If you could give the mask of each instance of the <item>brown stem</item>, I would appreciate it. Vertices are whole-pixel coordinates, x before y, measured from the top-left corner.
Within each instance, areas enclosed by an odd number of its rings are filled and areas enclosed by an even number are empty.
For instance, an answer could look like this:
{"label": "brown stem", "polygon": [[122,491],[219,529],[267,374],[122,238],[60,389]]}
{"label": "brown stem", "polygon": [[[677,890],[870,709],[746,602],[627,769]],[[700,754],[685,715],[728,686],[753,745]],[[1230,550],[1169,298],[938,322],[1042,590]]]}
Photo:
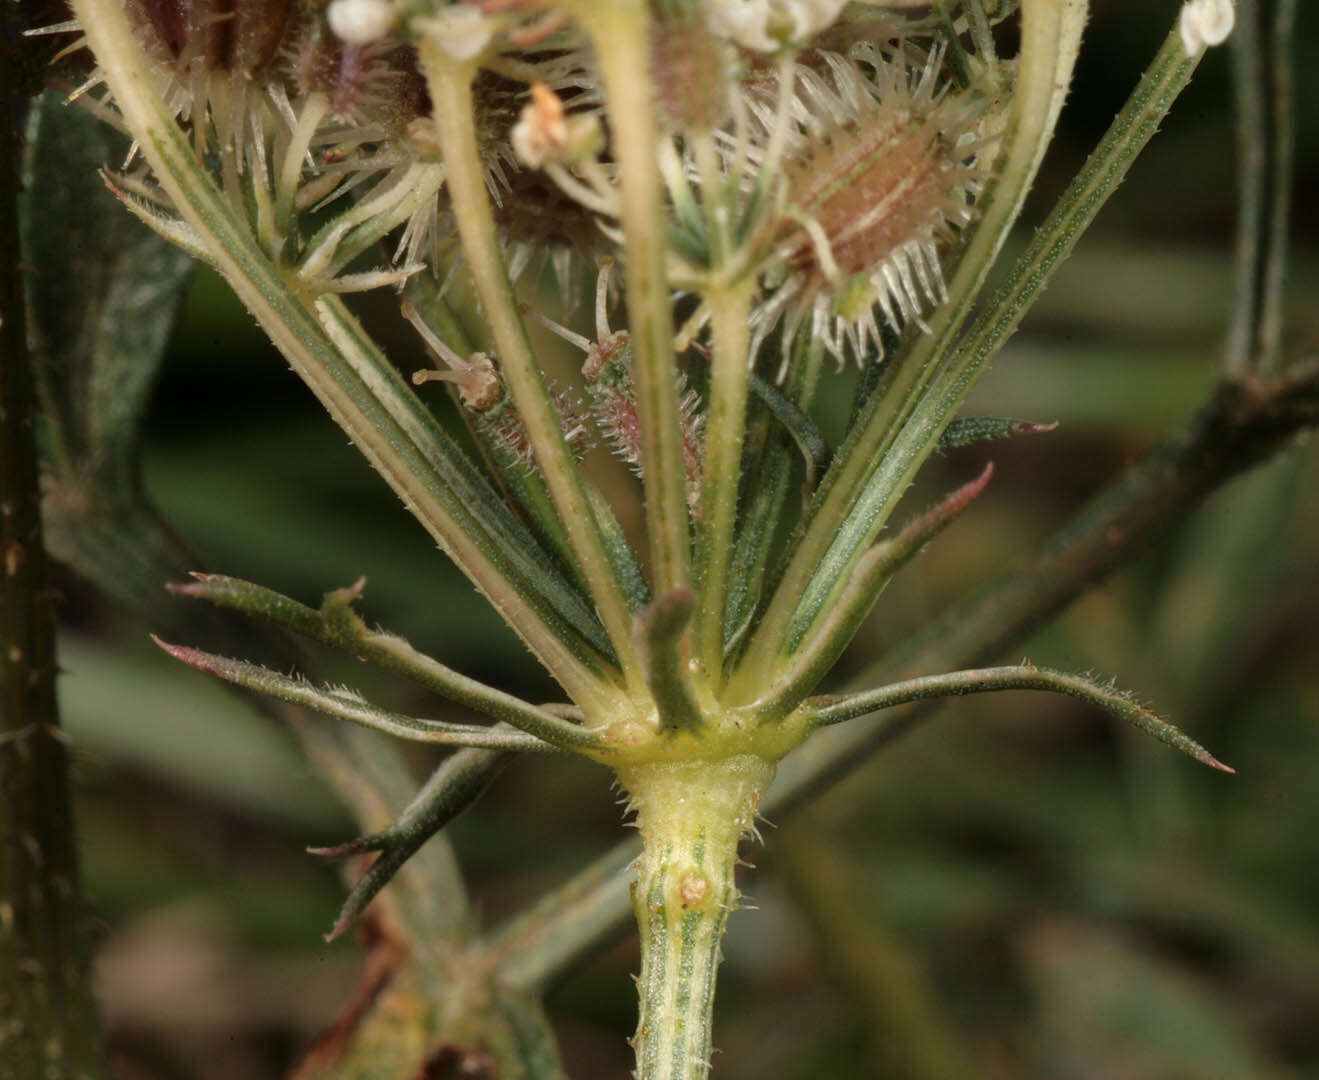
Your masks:
{"label": "brown stem", "polygon": [[103,1075],[103,1059],[82,921],[74,830],[67,775],[68,754],[58,726],[55,690],[55,627],[42,537],[34,424],[34,396],[26,349],[16,203],[20,138],[14,122],[18,65],[7,55],[0,64],[0,660],[4,673],[0,715],[0,1018],[0,1076],[18,1079],[58,1076],[81,1080]]}

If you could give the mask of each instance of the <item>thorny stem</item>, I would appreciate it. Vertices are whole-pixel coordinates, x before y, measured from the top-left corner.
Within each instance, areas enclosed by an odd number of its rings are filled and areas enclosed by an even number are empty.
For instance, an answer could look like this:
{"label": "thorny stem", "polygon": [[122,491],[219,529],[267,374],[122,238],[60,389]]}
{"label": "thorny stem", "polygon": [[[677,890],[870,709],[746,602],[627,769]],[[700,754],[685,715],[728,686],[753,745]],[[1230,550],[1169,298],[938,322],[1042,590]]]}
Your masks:
{"label": "thorny stem", "polygon": [[672,347],[672,320],[666,269],[667,246],[662,210],[662,187],[656,161],[658,135],[649,70],[649,16],[645,0],[575,0],[570,4],[593,41],[611,121],[611,146],[619,174],[626,269],[626,291],[641,432],[641,454],[653,587],[656,596],[689,586],[689,531],[676,368]]}
{"label": "thorny stem", "polygon": [[14,126],[19,66],[13,54],[5,55],[0,79],[0,664],[2,668],[0,707],[0,1018],[0,1076],[22,1080],[56,1076],[87,1080],[103,1076],[104,1065],[86,947],[68,781],[68,752],[59,726],[55,690],[55,626],[42,531],[35,437],[35,402],[26,344],[17,209],[19,134]]}
{"label": "thorny stem", "polygon": [[638,691],[643,677],[631,637],[631,616],[600,536],[600,532],[534,356],[504,264],[483,175],[475,127],[471,81],[476,68],[453,61],[440,46],[423,39],[419,50],[427,78],[447,169],[447,184],[465,256],[497,348],[499,364],[525,425],[536,460],[622,666],[629,689]]}

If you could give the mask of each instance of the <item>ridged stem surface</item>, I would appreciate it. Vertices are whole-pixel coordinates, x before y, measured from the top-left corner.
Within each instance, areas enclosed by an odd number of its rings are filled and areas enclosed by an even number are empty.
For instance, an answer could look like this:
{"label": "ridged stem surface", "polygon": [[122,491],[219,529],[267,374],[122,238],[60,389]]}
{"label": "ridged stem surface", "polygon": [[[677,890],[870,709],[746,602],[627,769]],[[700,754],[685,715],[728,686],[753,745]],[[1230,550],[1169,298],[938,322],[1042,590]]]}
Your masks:
{"label": "ridged stem surface", "polygon": [[640,1016],[634,1040],[637,1080],[704,1080],[710,1073],[711,1024],[716,977],[725,926],[739,896],[734,878],[739,842],[752,830],[756,805],[773,776],[774,764],[758,756],[742,755],[720,761],[674,762],[644,765],[619,772],[636,810],[644,848],[631,894],[641,943]]}

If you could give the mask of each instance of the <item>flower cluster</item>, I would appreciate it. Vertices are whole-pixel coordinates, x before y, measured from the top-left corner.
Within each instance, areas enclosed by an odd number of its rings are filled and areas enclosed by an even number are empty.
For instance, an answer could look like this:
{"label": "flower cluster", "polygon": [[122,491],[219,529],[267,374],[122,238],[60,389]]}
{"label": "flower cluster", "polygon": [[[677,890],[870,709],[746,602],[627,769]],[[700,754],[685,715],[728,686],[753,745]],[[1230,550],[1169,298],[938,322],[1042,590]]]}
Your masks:
{"label": "flower cluster", "polygon": [[[277,211],[264,239],[307,280],[339,291],[387,283],[411,267],[451,265],[453,225],[430,100],[418,64],[417,35],[476,67],[476,126],[487,184],[512,278],[536,280],[546,264],[572,307],[584,276],[618,239],[619,192],[597,61],[582,28],[532,3],[454,3],[406,26],[389,0],[242,0],[222,19],[199,0],[128,0],[128,11],[172,112],[191,123],[199,145],[213,134],[232,199],[251,199],[244,173],[266,179],[256,193]],[[837,0],[720,0],[696,16],[687,4],[660,11],[650,55],[666,137],[675,283],[699,296],[709,267],[711,207],[735,216],[738,272],[756,277],[752,356],[772,337],[778,342],[780,377],[800,330],[838,357],[872,358],[943,300],[945,263],[970,220],[993,152],[990,93],[953,81],[944,42],[931,39],[929,25],[883,3],[845,5]],[[394,272],[348,275],[348,267],[391,234]],[[300,235],[299,215],[340,208],[334,226]],[[710,133],[717,148],[717,168],[702,175],[692,149]],[[159,208],[169,201],[140,174],[122,185]],[[102,83],[98,70],[78,92],[86,93]],[[699,316],[677,340],[689,340],[702,324]]]}
{"label": "flower cluster", "polygon": [[[628,795],[644,840],[634,896],[643,945],[638,1077],[680,1080],[708,1073],[709,1011],[723,925],[738,899],[732,868],[779,760],[819,728],[900,703],[977,689],[1044,688],[1083,698],[1221,769],[1204,750],[1151,713],[1094,681],[1024,666],[936,675],[847,696],[814,696],[892,577],[986,488],[990,467],[924,514],[885,532],[916,470],[936,449],[964,395],[993,352],[964,320],[1024,199],[1062,103],[1084,20],[1084,0],[1022,0],[1021,55],[1001,62],[994,27],[1017,7],[974,0],[915,6],[896,0],[455,0],[234,0],[221,14],[206,0],[72,0],[100,67],[80,93],[106,83],[143,160],[116,184],[133,210],[168,237],[215,264],[341,426],[562,687],[571,702],[539,706],[474,681],[365,624],[350,608],[357,592],[331,594],[319,612],[250,584],[204,577],[181,591],[266,617],[402,674],[497,723],[467,724],[398,715],[343,691],[173,645],[171,654],[240,684],[405,738],[491,750],[571,750],[610,766]],[[450,784],[441,776],[395,828],[330,850],[382,853],[345,905],[340,931],[420,843],[481,789],[495,755]],[[455,439],[337,294],[392,287],[416,336],[413,384],[448,384],[468,429]],[[846,434],[835,449],[817,426],[817,393],[830,357],[863,367]],[[644,521],[629,528],[584,451],[594,436],[631,465],[643,491]],[[551,380],[536,323],[585,355],[573,387]],[[1192,0],[1181,24],[1187,52],[1221,34],[1222,4]],[[969,440],[1043,428],[986,418]],[[589,336],[571,327],[594,274],[594,323]]]}

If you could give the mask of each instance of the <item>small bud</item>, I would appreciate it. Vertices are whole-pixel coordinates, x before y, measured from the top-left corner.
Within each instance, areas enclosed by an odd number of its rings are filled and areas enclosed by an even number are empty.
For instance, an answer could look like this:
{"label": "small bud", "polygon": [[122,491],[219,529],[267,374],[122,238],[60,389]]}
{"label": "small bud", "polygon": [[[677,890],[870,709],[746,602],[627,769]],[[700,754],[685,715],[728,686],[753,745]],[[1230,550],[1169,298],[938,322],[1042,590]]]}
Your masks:
{"label": "small bud", "polygon": [[437,43],[454,60],[465,61],[474,59],[484,51],[493,39],[496,27],[494,22],[486,17],[477,7],[459,3],[445,8],[432,17],[414,21],[414,25]]}
{"label": "small bud", "polygon": [[326,11],[326,17],[331,30],[344,43],[360,45],[378,41],[389,33],[395,22],[395,12],[389,0],[332,0]]}
{"label": "small bud", "polygon": [[510,133],[510,142],[519,160],[530,168],[540,168],[548,162],[569,164],[597,151],[603,142],[598,118],[593,114],[566,115],[562,98],[543,83],[537,82],[531,86],[531,102],[525,106],[519,120]]}
{"label": "small bud", "polygon": [[1188,57],[1195,57],[1207,46],[1217,46],[1226,40],[1234,26],[1235,16],[1232,0],[1187,0],[1180,13],[1179,28],[1184,49]]}
{"label": "small bud", "polygon": [[711,889],[709,880],[702,874],[696,871],[691,871],[684,876],[679,884],[678,893],[683,911],[701,906],[710,895]]}
{"label": "small bud", "polygon": [[753,51],[769,53],[776,52],[787,46],[804,44],[834,22],[846,5],[847,0],[719,0],[709,8],[707,19],[711,30],[715,34]]}

